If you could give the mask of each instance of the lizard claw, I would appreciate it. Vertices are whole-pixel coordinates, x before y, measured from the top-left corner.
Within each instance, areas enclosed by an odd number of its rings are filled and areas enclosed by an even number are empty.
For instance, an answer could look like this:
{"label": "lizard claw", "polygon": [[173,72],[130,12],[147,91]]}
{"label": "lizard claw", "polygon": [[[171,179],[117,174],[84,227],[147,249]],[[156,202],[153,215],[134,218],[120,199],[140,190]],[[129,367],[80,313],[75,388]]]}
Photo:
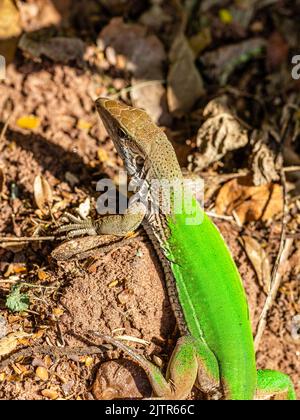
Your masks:
{"label": "lizard claw", "polygon": [[66,237],[69,239],[79,236],[89,235],[90,236],[97,235],[96,229],[93,223],[92,219],[88,218],[89,219],[83,219],[75,216],[67,212],[65,215],[66,224],[58,228],[55,233],[59,235],[66,232]]}

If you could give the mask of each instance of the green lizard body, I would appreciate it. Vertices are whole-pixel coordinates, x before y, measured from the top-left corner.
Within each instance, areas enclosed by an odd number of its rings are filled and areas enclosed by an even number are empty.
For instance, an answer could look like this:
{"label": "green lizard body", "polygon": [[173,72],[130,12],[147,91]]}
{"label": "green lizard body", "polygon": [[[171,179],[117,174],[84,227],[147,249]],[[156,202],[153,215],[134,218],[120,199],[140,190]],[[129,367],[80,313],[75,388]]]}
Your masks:
{"label": "green lizard body", "polygon": [[[159,192],[156,198],[153,192],[146,196],[147,203],[158,205],[155,211],[149,211],[144,204],[134,204],[125,215],[116,215],[104,217],[95,221],[82,222],[64,227],[60,231],[70,231],[73,236],[81,233],[125,235],[134,230],[142,223],[154,245],[163,265],[169,297],[181,335],[172,356],[165,379],[158,368],[123,344],[108,336],[103,337],[121,348],[143,366],[149,378],[156,396],[160,398],[186,398],[195,384],[211,399],[220,398],[238,400],[250,400],[256,398],[267,398],[277,395],[287,399],[295,399],[295,393],[290,379],[285,375],[277,372],[256,370],[255,355],[247,302],[239,273],[222,236],[211,220],[207,217],[191,193],[189,197],[193,209],[202,221],[191,225],[191,213],[186,211],[175,212],[174,192],[170,194],[170,212],[164,213],[161,206],[163,192]],[[162,130],[156,126],[145,112],[108,99],[98,99],[96,103],[99,114],[119,153],[130,175],[137,183],[143,182],[150,186],[152,180],[178,181],[179,189],[184,188],[184,180],[173,148]],[[187,196],[182,197],[183,208]]]}

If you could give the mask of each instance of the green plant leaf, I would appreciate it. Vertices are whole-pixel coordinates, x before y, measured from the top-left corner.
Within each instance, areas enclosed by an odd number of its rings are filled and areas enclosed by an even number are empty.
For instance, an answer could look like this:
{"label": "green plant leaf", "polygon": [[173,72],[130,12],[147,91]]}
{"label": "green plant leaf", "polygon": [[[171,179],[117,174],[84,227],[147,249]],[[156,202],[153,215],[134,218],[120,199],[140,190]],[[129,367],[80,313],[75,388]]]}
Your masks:
{"label": "green plant leaf", "polygon": [[21,292],[22,285],[14,285],[11,290],[11,291],[6,300],[6,307],[12,311],[15,312],[19,312],[27,310],[29,306],[30,301],[28,295]]}

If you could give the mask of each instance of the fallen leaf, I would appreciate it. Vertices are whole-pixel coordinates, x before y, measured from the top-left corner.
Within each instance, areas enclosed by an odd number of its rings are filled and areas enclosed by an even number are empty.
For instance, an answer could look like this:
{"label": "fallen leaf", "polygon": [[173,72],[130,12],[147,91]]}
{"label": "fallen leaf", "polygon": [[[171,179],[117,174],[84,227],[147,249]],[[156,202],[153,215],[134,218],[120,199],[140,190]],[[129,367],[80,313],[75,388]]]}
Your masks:
{"label": "fallen leaf", "polygon": [[20,19],[20,13],[13,0],[0,0],[0,55],[4,56],[8,64],[13,61],[17,47],[18,38],[21,34],[22,30]]}
{"label": "fallen leaf", "polygon": [[37,367],[37,368],[35,373],[37,377],[43,381],[47,381],[49,379],[49,375],[48,370],[44,367],[41,366]]}
{"label": "fallen leaf", "polygon": [[77,184],[79,183],[79,181],[78,177],[74,174],[68,171],[65,174],[65,178],[68,183],[73,187]]}
{"label": "fallen leaf", "polygon": [[23,332],[15,332],[7,335],[7,336],[0,339],[0,356],[3,356],[12,352],[19,345],[18,340],[24,337],[28,337],[31,335],[30,334]]}
{"label": "fallen leaf", "polygon": [[38,278],[41,282],[45,282],[49,277],[49,274],[44,271],[45,270],[39,269],[37,272]]}
{"label": "fallen leaf", "polygon": [[4,277],[7,278],[14,274],[19,274],[26,273],[27,271],[27,269],[26,264],[22,263],[10,263],[8,267],[4,274]]}
{"label": "fallen leaf", "polygon": [[254,38],[240,42],[237,44],[227,45],[206,53],[201,56],[201,60],[205,67],[204,71],[210,79],[217,79],[222,86],[226,84],[229,77],[238,66],[246,63],[255,57],[260,56],[266,44],[266,40],[262,38]]}
{"label": "fallen leaf", "polygon": [[55,62],[67,64],[72,61],[74,61],[78,64],[82,64],[86,46],[84,42],[80,38],[57,37],[53,37],[49,39],[45,38],[39,31],[35,33],[24,34],[19,41],[19,48],[28,54],[36,58],[40,58],[41,56],[45,56]]}
{"label": "fallen leaf", "polygon": [[271,280],[271,267],[269,259],[267,254],[265,250],[263,249],[262,244],[252,237],[243,234],[242,238],[242,243],[246,253],[248,257],[252,264],[257,276],[259,284],[266,294],[267,296],[270,292]]}
{"label": "fallen leaf", "polygon": [[20,19],[19,12],[14,0],[0,0],[0,38],[8,37],[7,38],[14,36],[20,32]]}
{"label": "fallen leaf", "polygon": [[222,23],[227,24],[231,24],[233,21],[233,17],[229,9],[220,9],[219,12],[219,17]]}
{"label": "fallen leaf", "polygon": [[181,115],[191,110],[196,101],[203,96],[205,92],[201,75],[195,65],[195,57],[184,34],[180,34],[175,39],[169,54],[170,65],[167,79],[168,85],[167,90],[167,94],[169,109],[173,114]]}
{"label": "fallen leaf", "polygon": [[261,220],[265,221],[269,221],[275,216],[281,213],[283,209],[283,193],[282,186],[278,184],[266,184],[259,186],[253,186],[250,179],[247,176],[242,178],[234,179],[226,183],[221,189],[217,197],[215,209],[218,214],[225,215],[223,214],[232,215],[234,211],[242,224],[248,222]]}
{"label": "fallen leaf", "polygon": [[248,143],[248,134],[246,129],[241,124],[227,105],[227,100],[226,96],[222,96],[209,102],[203,112],[203,116],[207,119],[205,121],[198,131],[196,143],[197,143],[197,151],[191,158],[193,168],[201,169],[205,168],[212,163],[218,161],[225,156],[227,152],[243,147]]}
{"label": "fallen leaf", "polygon": [[164,25],[169,24],[172,22],[172,17],[168,12],[167,14],[160,3],[159,5],[156,1],[150,8],[143,13],[139,20],[139,21],[147,27],[149,27],[155,31],[156,32],[163,28]]}
{"label": "fallen leaf", "polygon": [[279,181],[280,177],[276,168],[276,156],[274,150],[272,150],[268,143],[268,132],[265,130],[254,130],[251,136],[250,142],[253,146],[252,153],[250,157],[250,164],[252,169],[253,175],[253,181],[255,186],[261,185],[275,181]]}
{"label": "fallen leaf", "polygon": [[170,116],[167,109],[166,91],[163,85],[164,78],[164,65],[167,59],[163,45],[157,36],[148,33],[147,28],[143,25],[131,23],[124,23],[121,18],[113,18],[107,26],[102,30],[98,39],[98,45],[104,52],[114,50],[114,57],[121,55],[126,58],[126,70],[132,74],[132,87],[130,92],[132,103],[136,107],[145,109],[155,122],[166,125],[170,122]]}
{"label": "fallen leaf", "polygon": [[266,56],[266,61],[267,67],[270,71],[278,69],[282,63],[287,62],[289,50],[289,46],[287,42],[279,32],[273,32],[270,37],[268,41]]}
{"label": "fallen leaf", "polygon": [[49,210],[51,209],[53,202],[53,196],[51,188],[48,182],[42,175],[38,175],[35,179],[34,184],[34,195],[36,204],[39,209],[45,214],[49,214]]}
{"label": "fallen leaf", "polygon": [[19,118],[16,122],[16,125],[21,128],[24,129],[33,130],[37,129],[40,125],[41,121],[40,118],[37,117],[33,115],[26,115],[28,116],[23,116]]}
{"label": "fallen leaf", "polygon": [[50,389],[46,389],[41,392],[41,394],[45,397],[51,400],[56,400],[58,397],[58,392],[54,390]]}

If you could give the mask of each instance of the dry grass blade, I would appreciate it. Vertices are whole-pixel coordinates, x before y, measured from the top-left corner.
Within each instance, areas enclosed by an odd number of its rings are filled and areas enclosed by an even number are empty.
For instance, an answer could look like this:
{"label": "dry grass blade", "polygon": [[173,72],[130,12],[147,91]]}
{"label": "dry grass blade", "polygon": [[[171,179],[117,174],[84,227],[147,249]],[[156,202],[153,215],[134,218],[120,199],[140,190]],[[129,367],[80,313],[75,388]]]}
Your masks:
{"label": "dry grass blade", "polygon": [[266,300],[263,310],[261,314],[255,338],[255,348],[257,352],[267,323],[267,316],[274,302],[281,283],[282,278],[282,274],[278,271],[278,267],[284,263],[288,258],[290,254],[292,247],[293,243],[293,239],[287,239],[284,245],[282,252],[280,252],[280,256],[277,264],[276,262],[277,270],[275,266],[274,268],[276,270],[274,279],[271,286],[271,289]]}
{"label": "dry grass blade", "polygon": [[121,335],[119,336],[115,336],[114,338],[118,340],[127,341],[144,345],[149,345],[150,343],[151,342],[141,339],[140,339],[136,337],[125,335]]}
{"label": "dry grass blade", "polygon": [[290,254],[294,240],[293,238],[286,238],[286,229],[288,209],[287,195],[287,191],[286,178],[284,170],[282,168],[281,173],[281,179],[283,190],[283,194],[284,198],[283,203],[283,211],[282,224],[280,245],[277,257],[274,266],[272,274],[271,284],[271,288],[267,298],[263,309],[260,317],[254,342],[256,351],[258,350],[265,328],[267,324],[267,317],[270,310],[276,298],[281,282],[282,278],[282,274],[279,270],[279,268],[288,258]]}

